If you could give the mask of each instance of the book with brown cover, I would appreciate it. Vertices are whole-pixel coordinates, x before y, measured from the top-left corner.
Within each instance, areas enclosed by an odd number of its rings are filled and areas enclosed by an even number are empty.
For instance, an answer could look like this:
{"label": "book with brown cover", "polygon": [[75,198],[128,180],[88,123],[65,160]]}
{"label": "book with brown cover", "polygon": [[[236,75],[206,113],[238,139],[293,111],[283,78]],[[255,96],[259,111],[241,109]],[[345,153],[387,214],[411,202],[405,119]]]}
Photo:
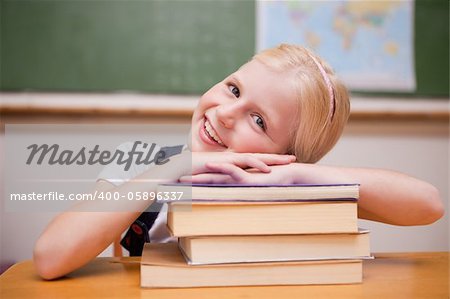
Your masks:
{"label": "book with brown cover", "polygon": [[182,237],[178,239],[180,249],[185,257],[188,263],[194,265],[209,264],[232,263],[264,262],[279,261],[342,259],[371,259],[370,252],[369,231],[361,228],[358,233],[342,234],[266,235],[234,236],[214,236]]}
{"label": "book with brown cover", "polygon": [[191,266],[186,263],[176,243],[147,243],[144,247],[141,263],[141,287],[156,288],[170,288],[228,286],[287,285],[334,284],[362,283],[362,260],[338,260],[316,261],[286,262],[248,263]]}
{"label": "book with brown cover", "polygon": [[268,202],[238,202],[230,201],[208,202],[181,202],[170,202],[167,222],[168,228],[175,237],[190,236],[235,235],[307,234],[326,233],[358,233],[357,218],[357,201],[310,201]]}

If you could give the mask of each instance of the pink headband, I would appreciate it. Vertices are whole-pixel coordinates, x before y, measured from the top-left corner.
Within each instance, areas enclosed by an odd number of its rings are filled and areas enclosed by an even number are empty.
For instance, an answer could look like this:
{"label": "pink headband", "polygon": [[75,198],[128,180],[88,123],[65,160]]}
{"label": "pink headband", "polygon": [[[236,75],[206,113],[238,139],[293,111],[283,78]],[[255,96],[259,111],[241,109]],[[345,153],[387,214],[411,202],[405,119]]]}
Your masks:
{"label": "pink headband", "polygon": [[316,58],[311,55],[309,55],[314,62],[318,68],[327,86],[328,91],[330,100],[330,108],[328,118],[331,122],[332,120],[334,115],[335,109],[335,100],[333,88],[330,80],[328,75],[321,64],[318,62]]}

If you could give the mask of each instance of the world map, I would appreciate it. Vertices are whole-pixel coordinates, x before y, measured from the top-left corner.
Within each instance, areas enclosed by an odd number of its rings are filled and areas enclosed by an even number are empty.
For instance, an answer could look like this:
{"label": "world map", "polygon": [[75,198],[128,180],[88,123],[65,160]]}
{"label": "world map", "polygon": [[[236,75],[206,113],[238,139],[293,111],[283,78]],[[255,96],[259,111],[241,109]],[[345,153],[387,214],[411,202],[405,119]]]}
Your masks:
{"label": "world map", "polygon": [[413,20],[414,12],[414,2],[410,0],[406,1],[266,1],[258,0],[257,5],[257,51],[275,46],[281,43],[289,43],[302,45],[314,51],[328,62],[350,89],[365,91],[410,91],[415,89]]}

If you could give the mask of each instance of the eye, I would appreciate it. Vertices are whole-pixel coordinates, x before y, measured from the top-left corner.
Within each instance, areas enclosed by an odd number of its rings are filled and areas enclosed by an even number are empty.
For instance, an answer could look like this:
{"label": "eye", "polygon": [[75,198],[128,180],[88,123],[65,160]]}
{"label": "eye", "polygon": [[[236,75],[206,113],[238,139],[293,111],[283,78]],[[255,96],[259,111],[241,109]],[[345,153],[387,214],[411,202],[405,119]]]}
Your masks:
{"label": "eye", "polygon": [[228,87],[229,89],[236,98],[239,98],[240,97],[240,93],[239,89],[235,86],[233,85],[229,85]]}
{"label": "eye", "polygon": [[255,122],[259,127],[265,131],[266,130],[266,126],[264,120],[258,115],[252,115],[252,117]]}

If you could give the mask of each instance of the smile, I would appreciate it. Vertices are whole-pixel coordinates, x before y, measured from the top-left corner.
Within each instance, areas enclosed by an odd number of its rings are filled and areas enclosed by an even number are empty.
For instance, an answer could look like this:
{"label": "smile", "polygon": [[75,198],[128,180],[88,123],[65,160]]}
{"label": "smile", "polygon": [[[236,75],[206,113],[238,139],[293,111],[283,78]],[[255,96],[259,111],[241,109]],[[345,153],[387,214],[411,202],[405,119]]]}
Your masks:
{"label": "smile", "polygon": [[223,142],[220,138],[217,133],[213,128],[209,122],[208,119],[205,119],[204,124],[204,130],[207,136],[212,140],[222,146],[225,146]]}

